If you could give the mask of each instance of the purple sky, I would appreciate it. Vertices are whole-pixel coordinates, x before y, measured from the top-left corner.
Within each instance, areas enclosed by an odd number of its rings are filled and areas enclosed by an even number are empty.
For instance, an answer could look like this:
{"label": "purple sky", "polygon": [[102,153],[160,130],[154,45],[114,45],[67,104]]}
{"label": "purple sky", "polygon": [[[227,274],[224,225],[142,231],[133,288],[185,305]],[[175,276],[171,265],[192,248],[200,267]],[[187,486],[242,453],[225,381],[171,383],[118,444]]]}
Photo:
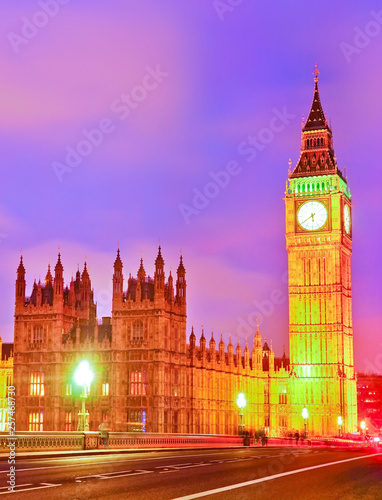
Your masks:
{"label": "purple sky", "polygon": [[[353,195],[353,292],[355,360],[357,369],[382,372],[381,156],[382,78],[382,9],[378,1],[269,2],[221,0],[139,0],[115,0],[109,4],[99,0],[55,1],[4,0],[0,24],[0,144],[2,181],[0,185],[0,331],[4,341],[13,341],[14,277],[22,248],[27,275],[27,295],[35,279],[44,278],[49,260],[54,265],[60,245],[66,283],[87,258],[100,316],[110,315],[112,266],[119,241],[125,276],[137,272],[142,253],[146,270],[152,276],[159,238],[168,272],[177,268],[181,248],[187,272],[188,335],[193,322],[198,337],[203,323],[208,338],[212,328],[216,338],[231,331],[234,344],[252,331],[247,329],[258,313],[258,306],[280,291],[281,299],[261,321],[261,333],[272,341],[277,356],[288,343],[284,194],[290,157],[294,166],[298,160],[302,114],[306,117],[312,101],[314,62],[319,64],[321,101],[328,119],[332,121],[335,148],[340,168],[347,167],[348,182]],[[58,176],[51,164],[64,164],[68,146],[75,148],[84,138],[83,130],[97,129],[101,123],[109,131],[78,166]],[[235,174],[206,207],[184,217],[179,207],[192,206],[196,190],[210,189],[211,175],[225,169],[237,164]],[[276,110],[292,115],[252,161],[240,152],[249,136],[256,136],[271,124]],[[50,3],[50,17],[41,13],[43,3]],[[40,28],[27,25],[32,19]]]}

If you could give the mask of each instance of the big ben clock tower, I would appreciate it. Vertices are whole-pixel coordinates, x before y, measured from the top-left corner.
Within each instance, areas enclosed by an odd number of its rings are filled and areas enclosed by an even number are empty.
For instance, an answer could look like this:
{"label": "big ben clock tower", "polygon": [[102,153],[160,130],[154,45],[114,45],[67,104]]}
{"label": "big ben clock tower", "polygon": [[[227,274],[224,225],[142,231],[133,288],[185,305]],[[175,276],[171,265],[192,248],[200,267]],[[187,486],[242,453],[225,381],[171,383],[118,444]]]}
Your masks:
{"label": "big ben clock tower", "polygon": [[288,254],[289,288],[289,336],[290,340],[292,428],[301,429],[304,422],[301,411],[305,407],[308,411],[307,428],[309,434],[330,435],[356,431],[357,420],[356,383],[353,358],[352,297],[351,274],[352,234],[352,212],[351,195],[346,179],[339,169],[333,148],[332,134],[321,105],[318,86],[318,71],[316,66],[314,94],[311,110],[302,130],[301,154],[297,165],[289,175],[286,193],[286,239]]}

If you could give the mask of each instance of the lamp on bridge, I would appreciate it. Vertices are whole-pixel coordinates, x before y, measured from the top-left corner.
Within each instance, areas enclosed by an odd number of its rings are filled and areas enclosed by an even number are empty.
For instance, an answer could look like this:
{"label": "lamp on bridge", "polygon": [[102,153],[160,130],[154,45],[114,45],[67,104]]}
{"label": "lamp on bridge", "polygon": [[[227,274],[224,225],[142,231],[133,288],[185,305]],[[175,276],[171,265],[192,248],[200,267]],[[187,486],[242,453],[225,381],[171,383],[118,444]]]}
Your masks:
{"label": "lamp on bridge", "polygon": [[360,425],[361,429],[361,435],[363,435],[365,433],[366,425],[365,421],[361,421]]}
{"label": "lamp on bridge", "polygon": [[75,373],[74,374],[74,378],[77,384],[82,387],[82,392],[80,397],[82,401],[82,411],[78,413],[78,431],[89,431],[89,414],[85,408],[85,402],[88,396],[90,388],[90,385],[94,377],[94,375],[90,368],[88,361],[84,360],[80,362],[80,363]]}
{"label": "lamp on bridge", "polygon": [[236,403],[240,410],[240,420],[239,431],[239,435],[241,435],[244,433],[243,418],[243,410],[246,405],[246,399],[244,393],[239,393],[237,399]]}
{"label": "lamp on bridge", "polygon": [[309,412],[308,412],[307,408],[304,407],[302,411],[302,416],[304,420],[304,439],[307,439],[307,420],[309,416]]}
{"label": "lamp on bridge", "polygon": [[342,427],[343,421],[342,416],[338,416],[337,423],[338,423],[338,427],[339,437],[341,436],[342,432]]}

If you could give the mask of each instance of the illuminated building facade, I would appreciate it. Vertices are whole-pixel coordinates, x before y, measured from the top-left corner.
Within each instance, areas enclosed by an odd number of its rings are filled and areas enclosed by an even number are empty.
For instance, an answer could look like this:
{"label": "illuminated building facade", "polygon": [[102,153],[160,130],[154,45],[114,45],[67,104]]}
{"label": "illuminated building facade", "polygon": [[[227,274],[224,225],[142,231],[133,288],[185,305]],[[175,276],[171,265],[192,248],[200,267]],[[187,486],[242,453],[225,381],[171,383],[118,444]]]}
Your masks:
{"label": "illuminated building facade", "polygon": [[165,278],[164,263],[160,247],[155,263],[154,278],[147,276],[142,259],[137,275],[124,280],[123,265],[119,250],[114,265],[112,315],[98,324],[90,278],[86,265],[68,287],[64,287],[63,268],[59,254],[53,277],[48,267],[45,283],[34,284],[31,296],[26,298],[25,270],[22,259],[17,271],[15,317],[15,379],[17,408],[24,408],[17,416],[17,430],[76,430],[79,407],[79,394],[70,377],[82,358],[87,358],[94,371],[95,377],[86,406],[91,431],[107,418],[115,431],[141,431],[166,433],[237,434],[239,422],[239,410],[236,404],[237,394],[244,392],[247,403],[243,416],[245,428],[253,431],[265,427],[272,436],[303,429],[302,408],[309,410],[308,432],[312,435],[332,435],[338,432],[337,418],[341,415],[343,433],[356,431],[356,385],[353,362],[352,314],[350,261],[352,244],[351,199],[346,180],[338,168],[332,145],[332,134],[321,107],[316,73],[313,105],[302,132],[301,156],[295,169],[290,173],[286,193],[286,235],[289,263],[290,337],[290,357],[275,358],[272,347],[263,342],[258,327],[251,346],[228,343],[227,350],[222,338],[217,345],[212,333],[208,346],[203,330],[197,342],[193,328],[188,339],[186,329],[186,271],[181,257],[175,277]]}

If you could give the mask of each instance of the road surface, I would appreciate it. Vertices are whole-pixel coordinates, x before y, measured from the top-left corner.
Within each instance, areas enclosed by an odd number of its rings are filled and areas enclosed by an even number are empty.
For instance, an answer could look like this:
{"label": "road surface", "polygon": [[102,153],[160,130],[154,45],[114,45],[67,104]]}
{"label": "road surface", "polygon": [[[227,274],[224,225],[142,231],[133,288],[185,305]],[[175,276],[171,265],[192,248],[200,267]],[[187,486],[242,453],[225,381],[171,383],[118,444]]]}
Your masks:
{"label": "road surface", "polygon": [[[214,500],[338,500],[382,500],[382,449],[378,452],[368,449],[328,449],[272,447],[266,448],[253,447],[249,448],[198,450],[173,450],[138,453],[124,453],[89,456],[38,458],[16,458],[16,498],[53,500],[58,499],[81,499],[178,500],[188,500],[199,498]],[[8,492],[7,485],[9,466],[4,460],[0,465],[0,499],[15,494]]]}

